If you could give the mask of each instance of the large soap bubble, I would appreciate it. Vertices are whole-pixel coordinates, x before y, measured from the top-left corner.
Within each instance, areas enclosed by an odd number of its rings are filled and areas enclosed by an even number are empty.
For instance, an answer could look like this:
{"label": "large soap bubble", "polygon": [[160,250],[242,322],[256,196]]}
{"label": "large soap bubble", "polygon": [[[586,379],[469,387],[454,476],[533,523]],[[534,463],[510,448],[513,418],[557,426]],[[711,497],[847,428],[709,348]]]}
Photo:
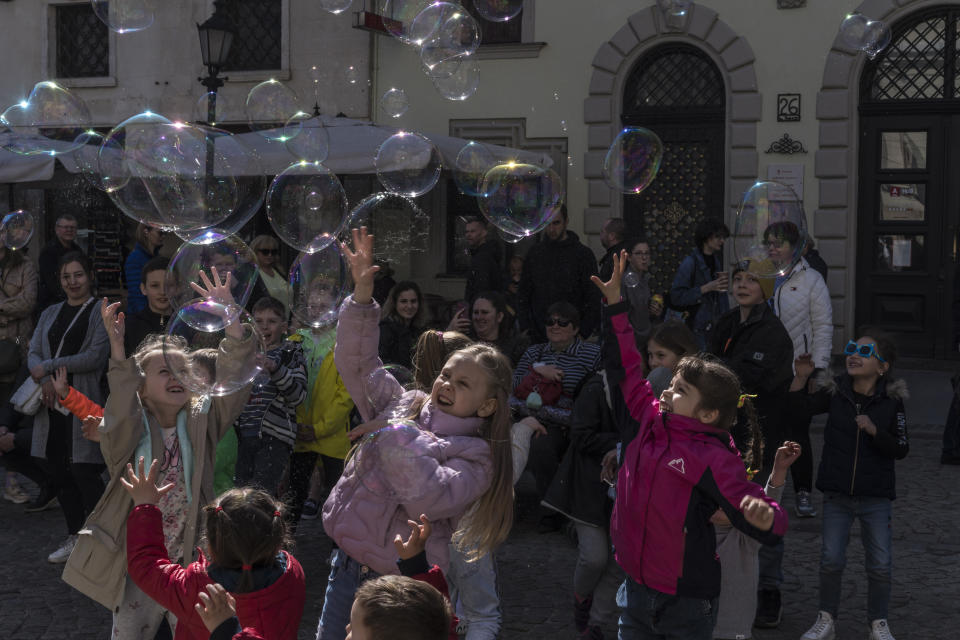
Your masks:
{"label": "large soap bubble", "polygon": [[[262,370],[261,364],[265,351],[263,341],[249,313],[234,305],[225,305],[212,300],[196,299],[179,309],[171,320],[163,344],[163,354],[167,365],[175,377],[189,393],[204,396],[222,396],[231,394],[252,383]],[[250,341],[252,348],[243,349],[237,340]],[[168,391],[178,392],[175,388],[168,386]]]}
{"label": "large soap bubble", "polygon": [[25,248],[32,237],[34,230],[34,220],[32,214],[23,210],[18,210],[9,213],[3,217],[0,223],[0,245],[11,250],[19,250]]}
{"label": "large soap bubble", "polygon": [[311,162],[323,162],[327,159],[329,152],[329,133],[319,117],[313,117],[303,112],[299,112],[291,120],[286,123],[285,128],[289,129],[290,136],[284,143],[287,149],[296,159]]}
{"label": "large soap bubble", "polygon": [[111,30],[120,34],[144,30],[152,25],[155,19],[155,10],[156,0],[90,0],[96,16]]}
{"label": "large soap bubble", "polygon": [[269,221],[280,239],[298,250],[311,253],[321,250],[333,242],[348,210],[346,193],[340,181],[334,173],[318,162],[301,161],[293,164],[275,177],[268,191],[267,200],[267,212]]}
{"label": "large soap bubble", "polygon": [[515,17],[521,12],[523,5],[523,0],[473,0],[474,7],[479,15],[486,20],[496,22],[502,22],[507,21]]}
{"label": "large soap bubble", "polygon": [[788,274],[801,258],[807,235],[806,219],[800,199],[789,186],[771,181],[762,181],[754,184],[744,195],[737,214],[734,232],[734,255],[737,263],[750,262],[750,271],[762,277]]}
{"label": "large soap bubble", "polygon": [[369,491],[380,498],[399,503],[413,502],[423,498],[438,464],[439,447],[436,436],[429,432],[420,430],[412,422],[396,421],[387,426],[364,437],[357,449],[351,462],[362,485]]}
{"label": "large soap bubble", "polygon": [[482,195],[477,199],[480,210],[492,225],[514,236],[529,236],[545,228],[560,208],[565,197],[561,179],[553,170],[530,164],[508,162],[494,167],[487,172],[481,187]]}
{"label": "large soap bubble", "polygon": [[637,194],[643,191],[653,181],[659,170],[663,154],[663,144],[657,135],[648,129],[636,127],[629,127],[620,132],[610,147],[604,159],[602,170],[607,183],[613,188],[624,193]]}
{"label": "large soap bubble", "polygon": [[487,145],[474,141],[470,141],[459,150],[453,169],[454,181],[461,193],[471,196],[483,196],[482,185],[487,172],[499,163]]}
{"label": "large soap bubble", "polygon": [[[133,150],[155,138],[165,125],[171,124],[170,120],[163,116],[150,111],[146,111],[129,118],[116,125],[105,137],[100,147],[97,160],[97,169],[102,187],[108,194],[124,188],[130,181],[132,174],[127,158],[128,149]],[[135,189],[139,188],[144,198],[150,199],[140,185],[134,185]],[[120,207],[128,216],[138,218]]]}
{"label": "large soap bubble", "polygon": [[292,312],[295,318],[305,325],[317,328],[328,327],[336,322],[339,306],[345,297],[348,284],[347,267],[339,248],[336,244],[332,244],[314,253],[300,253],[290,268],[289,279],[292,296]]}
{"label": "large soap bubble", "polygon": [[378,0],[377,7],[385,28],[390,34],[405,44],[413,44],[413,40],[410,35],[412,25],[417,15],[429,4],[429,0]]}
{"label": "large soap bubble", "polygon": [[409,108],[409,100],[404,90],[397,88],[390,88],[382,95],[379,103],[381,111],[391,118],[398,118],[405,114]]}
{"label": "large soap bubble", "polygon": [[364,381],[364,392],[371,407],[376,411],[378,416],[386,416],[392,419],[401,419],[409,417],[412,404],[416,398],[416,394],[406,393],[417,389],[414,373],[402,365],[392,364],[385,364],[371,372]]}
{"label": "large soap bubble", "polygon": [[84,101],[76,95],[54,82],[44,81],[36,84],[27,99],[10,106],[0,116],[0,125],[8,128],[13,135],[5,139],[2,148],[21,155],[57,155],[70,153],[78,147],[77,139],[91,124],[90,113]]}
{"label": "large soap bubble", "polygon": [[[476,93],[480,81],[479,64],[477,60],[472,58],[463,58],[453,72],[447,75],[432,75],[432,81],[438,93],[447,100],[454,101],[463,101],[471,97]],[[440,69],[449,63],[443,63],[433,70]]]}
{"label": "large soap bubble", "polygon": [[431,190],[438,181],[442,165],[440,153],[430,140],[417,133],[400,131],[383,142],[377,152],[375,159],[376,172],[380,182],[387,191],[410,197],[417,197]]}
{"label": "large soap bubble", "polygon": [[[198,296],[190,283],[202,284],[199,272],[210,273],[212,268],[217,268],[219,277],[224,281],[230,273],[233,304],[246,307],[259,274],[259,266],[254,253],[244,241],[235,235],[228,235],[223,230],[209,229],[198,234],[180,246],[170,262],[167,274],[167,294],[173,308],[180,308]],[[222,300],[217,302],[230,303]]]}
{"label": "large soap bubble", "polygon": [[396,264],[409,259],[412,253],[425,253],[429,247],[430,217],[411,200],[401,195],[392,193],[375,193],[361,200],[351,211],[340,232],[340,240],[349,245],[352,241],[352,229],[366,228],[375,235],[374,252],[375,258]]}
{"label": "large soap bubble", "polygon": [[246,112],[249,124],[252,130],[270,140],[285,141],[299,134],[299,128],[288,126],[295,115],[302,111],[299,106],[299,99],[294,91],[279,81],[271,79],[259,84],[252,88],[248,94],[246,101]]}

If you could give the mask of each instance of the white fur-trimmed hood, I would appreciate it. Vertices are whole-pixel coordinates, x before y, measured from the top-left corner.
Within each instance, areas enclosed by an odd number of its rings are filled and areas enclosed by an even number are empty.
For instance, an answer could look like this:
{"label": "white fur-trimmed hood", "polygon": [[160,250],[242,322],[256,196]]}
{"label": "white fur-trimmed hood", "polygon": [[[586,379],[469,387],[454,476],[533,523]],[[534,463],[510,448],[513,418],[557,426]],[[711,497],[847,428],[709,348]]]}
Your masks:
{"label": "white fur-trimmed hood", "polygon": [[[906,401],[910,396],[908,386],[905,380],[901,378],[887,380],[884,390],[885,395],[893,400]],[[832,394],[836,393],[838,386],[837,381],[838,377],[846,374],[843,372],[839,373],[832,371],[823,371],[818,374],[815,379],[815,386],[818,390],[822,389],[827,391]]]}

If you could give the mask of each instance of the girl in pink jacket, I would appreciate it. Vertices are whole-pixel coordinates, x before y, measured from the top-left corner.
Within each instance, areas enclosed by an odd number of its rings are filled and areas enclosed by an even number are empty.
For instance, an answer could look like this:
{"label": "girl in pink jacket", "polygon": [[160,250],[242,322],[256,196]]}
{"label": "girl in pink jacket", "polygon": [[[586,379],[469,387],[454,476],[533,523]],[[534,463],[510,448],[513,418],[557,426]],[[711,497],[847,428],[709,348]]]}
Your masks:
{"label": "girl in pink jacket", "polygon": [[[358,472],[358,457],[351,457],[323,509],[324,529],[337,545],[331,557],[331,567],[317,640],[344,640],[354,595],[361,583],[378,575],[398,573],[393,538],[409,531],[408,521],[425,513],[435,527],[426,549],[429,562],[447,571],[450,540],[479,557],[488,553],[507,537],[513,520],[513,476],[510,437],[511,420],[508,403],[512,382],[510,361],[493,347],[475,344],[451,354],[429,392],[405,391],[390,375],[378,376],[372,389],[369,382],[372,373],[383,365],[378,356],[380,310],[372,298],[374,275],[379,267],[373,266],[373,237],[364,229],[353,230],[353,252],[345,244],[341,247],[349,263],[356,288],[340,309],[334,362],[364,421],[377,420],[381,427],[395,422],[388,410],[396,410],[397,401],[408,408],[404,416],[420,430],[407,445],[412,464],[382,466],[375,470],[381,485],[397,482],[396,492],[372,491],[370,480]],[[461,521],[461,517],[472,506],[471,518]]]}

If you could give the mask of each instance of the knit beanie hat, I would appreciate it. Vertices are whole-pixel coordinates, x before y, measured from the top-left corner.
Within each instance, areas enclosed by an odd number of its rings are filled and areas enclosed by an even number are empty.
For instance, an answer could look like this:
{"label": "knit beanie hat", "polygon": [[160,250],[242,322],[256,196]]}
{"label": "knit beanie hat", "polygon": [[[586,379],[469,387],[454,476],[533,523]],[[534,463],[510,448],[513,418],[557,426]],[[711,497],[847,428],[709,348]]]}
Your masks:
{"label": "knit beanie hat", "polygon": [[776,277],[777,269],[770,259],[759,260],[755,259],[747,259],[737,264],[734,269],[731,278],[741,271],[749,273],[756,279],[762,290],[765,300],[771,298],[774,293],[776,281]]}

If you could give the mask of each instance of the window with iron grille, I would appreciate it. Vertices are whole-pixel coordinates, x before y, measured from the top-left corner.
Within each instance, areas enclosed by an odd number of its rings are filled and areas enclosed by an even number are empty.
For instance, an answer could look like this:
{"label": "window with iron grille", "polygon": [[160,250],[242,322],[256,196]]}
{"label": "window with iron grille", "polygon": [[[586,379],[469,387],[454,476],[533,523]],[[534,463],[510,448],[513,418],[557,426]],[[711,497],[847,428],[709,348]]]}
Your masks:
{"label": "window with iron grille", "polygon": [[63,79],[72,78],[105,77],[110,76],[109,59],[109,40],[107,27],[95,14],[90,3],[77,3],[69,5],[55,5],[56,61],[56,77]]}
{"label": "window with iron grille", "polygon": [[477,11],[472,0],[464,5],[477,21],[481,31],[481,44],[499,44],[518,43],[522,42],[522,27],[523,11],[506,22],[498,22],[485,20]]}
{"label": "window with iron grille", "polygon": [[863,103],[946,100],[960,99],[960,51],[957,46],[960,33],[960,10],[940,8],[916,14],[894,25],[891,43],[875,60],[869,62],[862,77],[861,98]]}
{"label": "window with iron grille", "polygon": [[705,53],[695,47],[684,45],[666,45],[655,49],[638,61],[625,89],[623,108],[624,118],[652,111],[662,113],[665,109],[686,117],[697,111],[715,112],[724,107],[725,94],[724,83],[716,66]]}
{"label": "window with iron grille", "polygon": [[282,37],[282,0],[232,0],[227,4],[227,9],[237,29],[237,34],[233,40],[225,70],[232,71],[276,70],[282,69],[281,47]]}

